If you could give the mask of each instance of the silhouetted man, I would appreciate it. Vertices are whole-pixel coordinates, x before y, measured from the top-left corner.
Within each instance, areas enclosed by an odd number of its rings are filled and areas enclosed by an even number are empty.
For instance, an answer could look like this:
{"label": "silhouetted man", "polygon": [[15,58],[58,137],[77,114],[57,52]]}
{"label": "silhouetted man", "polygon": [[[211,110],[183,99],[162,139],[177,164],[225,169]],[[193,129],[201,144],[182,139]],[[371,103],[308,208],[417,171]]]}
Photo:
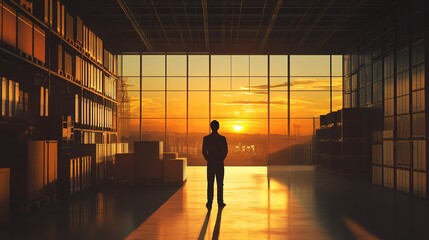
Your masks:
{"label": "silhouetted man", "polygon": [[207,162],[207,179],[208,183],[207,192],[207,200],[206,207],[210,210],[212,206],[214,190],[214,179],[216,176],[217,188],[217,200],[219,208],[222,208],[226,205],[223,201],[223,191],[224,169],[224,160],[227,156],[228,150],[226,138],[218,133],[219,125],[219,121],[213,120],[210,125],[212,132],[210,135],[205,136],[203,140],[202,153]]}

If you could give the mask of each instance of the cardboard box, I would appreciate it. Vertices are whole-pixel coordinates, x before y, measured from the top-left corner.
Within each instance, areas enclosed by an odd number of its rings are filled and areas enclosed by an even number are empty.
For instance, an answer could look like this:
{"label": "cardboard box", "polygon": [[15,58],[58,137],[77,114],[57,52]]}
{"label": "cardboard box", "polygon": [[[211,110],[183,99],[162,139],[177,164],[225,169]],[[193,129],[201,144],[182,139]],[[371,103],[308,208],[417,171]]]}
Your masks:
{"label": "cardboard box", "polygon": [[169,183],[169,182],[180,183],[184,182],[187,178],[187,158],[178,158],[174,159],[169,159],[164,161],[164,182]]}

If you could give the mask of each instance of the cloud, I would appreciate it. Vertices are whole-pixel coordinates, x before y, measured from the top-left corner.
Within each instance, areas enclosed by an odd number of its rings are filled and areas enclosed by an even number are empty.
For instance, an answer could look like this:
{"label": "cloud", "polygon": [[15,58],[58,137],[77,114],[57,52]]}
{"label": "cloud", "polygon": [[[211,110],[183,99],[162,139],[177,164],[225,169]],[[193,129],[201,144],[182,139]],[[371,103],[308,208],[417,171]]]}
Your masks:
{"label": "cloud", "polygon": [[[300,78],[294,77],[291,81],[291,86],[292,90],[330,90],[329,81],[329,77],[323,77],[319,78],[315,77],[314,78],[306,77]],[[333,88],[337,87],[338,88],[337,84],[333,80]]]}
{"label": "cloud", "polygon": [[253,91],[249,93],[252,93],[250,94],[259,95],[267,95],[268,93],[269,92],[263,91],[255,91],[257,92]]}
{"label": "cloud", "polygon": [[[267,105],[268,103],[268,101],[259,101],[241,100],[236,100],[238,101],[233,101],[224,103],[224,105]],[[285,104],[286,106],[286,102],[284,101],[271,101],[271,104]]]}
{"label": "cloud", "polygon": [[[253,85],[241,86],[240,89],[245,90],[249,90],[247,89],[254,90],[264,90],[268,89],[268,85],[267,84],[264,84],[260,85]],[[273,85],[270,86],[270,89],[277,88],[285,87],[287,86],[287,82],[284,82],[284,83]]]}

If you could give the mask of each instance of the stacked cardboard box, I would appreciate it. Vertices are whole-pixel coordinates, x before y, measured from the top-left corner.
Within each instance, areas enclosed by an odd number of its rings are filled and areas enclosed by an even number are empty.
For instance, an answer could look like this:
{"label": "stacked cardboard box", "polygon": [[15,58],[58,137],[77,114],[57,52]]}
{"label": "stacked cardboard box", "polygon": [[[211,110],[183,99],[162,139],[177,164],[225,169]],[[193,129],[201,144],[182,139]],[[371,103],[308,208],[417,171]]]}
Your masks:
{"label": "stacked cardboard box", "polygon": [[133,176],[135,180],[163,180],[163,164],[161,159],[163,152],[163,141],[138,141],[134,143],[134,161]]}

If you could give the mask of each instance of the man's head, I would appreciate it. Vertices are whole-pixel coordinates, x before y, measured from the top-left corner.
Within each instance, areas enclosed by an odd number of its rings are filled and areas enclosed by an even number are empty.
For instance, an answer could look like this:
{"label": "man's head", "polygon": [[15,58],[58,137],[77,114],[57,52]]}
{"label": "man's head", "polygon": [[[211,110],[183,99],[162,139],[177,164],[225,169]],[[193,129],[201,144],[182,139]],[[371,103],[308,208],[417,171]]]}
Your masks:
{"label": "man's head", "polygon": [[212,132],[218,132],[219,126],[219,122],[217,120],[213,120],[210,124],[210,126],[212,130]]}

